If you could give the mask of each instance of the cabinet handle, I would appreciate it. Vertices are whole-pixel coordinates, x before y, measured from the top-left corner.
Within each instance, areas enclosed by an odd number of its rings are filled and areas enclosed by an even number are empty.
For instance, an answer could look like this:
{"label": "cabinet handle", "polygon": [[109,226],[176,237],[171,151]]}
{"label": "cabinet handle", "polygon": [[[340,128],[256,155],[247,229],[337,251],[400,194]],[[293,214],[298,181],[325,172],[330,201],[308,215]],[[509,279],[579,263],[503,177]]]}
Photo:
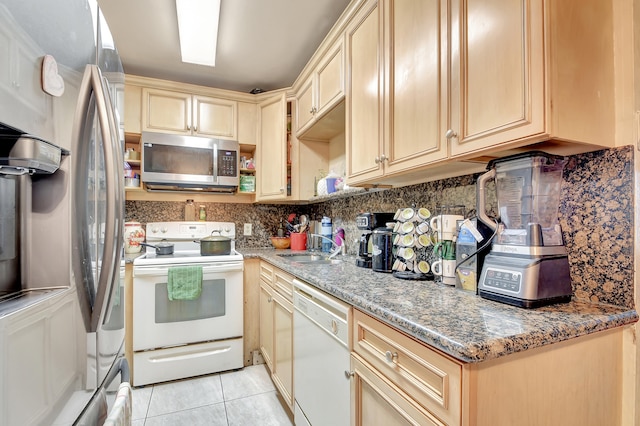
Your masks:
{"label": "cabinet handle", "polygon": [[193,131],[196,132],[198,131],[198,127],[197,126],[193,126]]}
{"label": "cabinet handle", "polygon": [[344,373],[346,378],[349,379],[352,377],[354,377],[355,373],[352,371],[345,370],[345,372]]}
{"label": "cabinet handle", "polygon": [[445,138],[449,140],[453,138],[457,138],[457,133],[451,129],[448,129],[445,134]]}
{"label": "cabinet handle", "polygon": [[280,189],[280,193],[284,193],[284,187],[281,187]]}
{"label": "cabinet handle", "polygon": [[374,161],[375,161],[376,164],[380,164],[384,162],[389,160],[388,156],[387,158],[384,154],[379,157],[375,157]]}
{"label": "cabinet handle", "polygon": [[386,361],[389,363],[393,363],[397,362],[398,354],[397,352],[386,351],[385,354]]}
{"label": "cabinet handle", "polygon": [[267,301],[269,302],[267,303],[271,303],[272,301],[272,297],[269,297]]}

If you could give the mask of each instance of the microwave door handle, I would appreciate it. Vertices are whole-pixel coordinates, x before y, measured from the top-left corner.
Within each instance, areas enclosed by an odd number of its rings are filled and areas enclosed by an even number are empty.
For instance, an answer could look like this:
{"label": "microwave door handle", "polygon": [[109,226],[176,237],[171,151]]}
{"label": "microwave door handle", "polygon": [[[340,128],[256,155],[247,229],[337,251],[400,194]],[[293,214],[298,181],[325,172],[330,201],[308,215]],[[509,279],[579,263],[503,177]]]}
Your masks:
{"label": "microwave door handle", "polygon": [[218,183],[218,146],[217,142],[214,142],[213,145],[213,183],[216,184]]}

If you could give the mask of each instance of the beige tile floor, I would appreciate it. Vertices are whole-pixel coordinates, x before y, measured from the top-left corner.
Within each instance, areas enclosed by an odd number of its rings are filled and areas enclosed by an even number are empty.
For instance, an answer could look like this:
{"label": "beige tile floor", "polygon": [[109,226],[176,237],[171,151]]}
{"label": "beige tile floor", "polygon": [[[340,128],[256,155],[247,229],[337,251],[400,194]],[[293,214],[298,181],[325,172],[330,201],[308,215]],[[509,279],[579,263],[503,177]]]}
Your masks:
{"label": "beige tile floor", "polygon": [[146,386],[133,389],[133,403],[132,426],[208,425],[215,426],[251,426],[255,425],[268,426],[293,425],[292,420],[280,401],[276,390],[271,380],[265,365],[255,365],[236,371],[226,372],[182,380]]}

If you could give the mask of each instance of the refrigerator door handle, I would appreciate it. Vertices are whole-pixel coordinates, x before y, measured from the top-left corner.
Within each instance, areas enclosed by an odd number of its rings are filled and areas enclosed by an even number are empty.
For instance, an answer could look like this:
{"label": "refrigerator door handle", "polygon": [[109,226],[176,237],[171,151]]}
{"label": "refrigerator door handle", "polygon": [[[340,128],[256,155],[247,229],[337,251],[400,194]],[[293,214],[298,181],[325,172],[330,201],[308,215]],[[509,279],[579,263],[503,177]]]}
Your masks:
{"label": "refrigerator door handle", "polygon": [[[106,193],[103,254],[96,290],[95,298],[91,312],[87,331],[92,332],[97,331],[106,306],[105,299],[109,297],[110,289],[116,276],[116,268],[119,268],[121,252],[119,244],[122,240],[124,214],[123,209],[123,172],[118,161],[125,157],[117,155],[121,150],[109,95],[102,81],[102,76],[98,66],[87,64],[81,86],[73,131],[75,147],[80,147],[84,142],[83,137],[87,134],[86,129],[92,94],[95,98],[96,109],[101,132],[104,160]],[[76,241],[81,247],[85,244],[81,241]],[[75,226],[83,226],[77,222]],[[87,258],[82,261],[87,263]]]}
{"label": "refrigerator door handle", "polygon": [[[111,274],[112,278],[109,282],[113,286],[119,286],[121,251],[121,244],[117,243],[123,241],[124,225],[124,178],[123,167],[120,167],[119,159],[124,159],[124,154],[119,136],[118,126],[119,120],[117,111],[110,95],[110,86],[106,78],[102,76],[102,87],[104,95],[105,105],[108,114],[109,124],[111,131],[112,140],[108,147],[105,143],[105,151],[111,147],[114,161],[111,166],[105,159],[106,168],[113,167],[115,170],[117,177],[114,183],[115,191],[114,203],[116,220],[115,223],[120,223],[120,226],[116,227],[115,232],[114,246],[115,251]],[[117,292],[113,292],[113,288],[109,288],[105,296],[108,298],[103,323],[109,323]],[[121,298],[125,295],[121,292],[119,292]]]}

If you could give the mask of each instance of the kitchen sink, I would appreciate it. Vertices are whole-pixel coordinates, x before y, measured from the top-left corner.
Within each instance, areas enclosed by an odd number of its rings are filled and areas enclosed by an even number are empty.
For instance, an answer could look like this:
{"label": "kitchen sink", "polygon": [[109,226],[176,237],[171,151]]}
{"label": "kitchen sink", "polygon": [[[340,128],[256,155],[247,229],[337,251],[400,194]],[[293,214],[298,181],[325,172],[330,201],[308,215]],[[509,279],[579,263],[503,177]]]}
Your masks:
{"label": "kitchen sink", "polygon": [[279,254],[278,256],[282,257],[288,260],[300,263],[327,264],[338,264],[343,262],[339,259],[329,259],[328,255],[313,254]]}

